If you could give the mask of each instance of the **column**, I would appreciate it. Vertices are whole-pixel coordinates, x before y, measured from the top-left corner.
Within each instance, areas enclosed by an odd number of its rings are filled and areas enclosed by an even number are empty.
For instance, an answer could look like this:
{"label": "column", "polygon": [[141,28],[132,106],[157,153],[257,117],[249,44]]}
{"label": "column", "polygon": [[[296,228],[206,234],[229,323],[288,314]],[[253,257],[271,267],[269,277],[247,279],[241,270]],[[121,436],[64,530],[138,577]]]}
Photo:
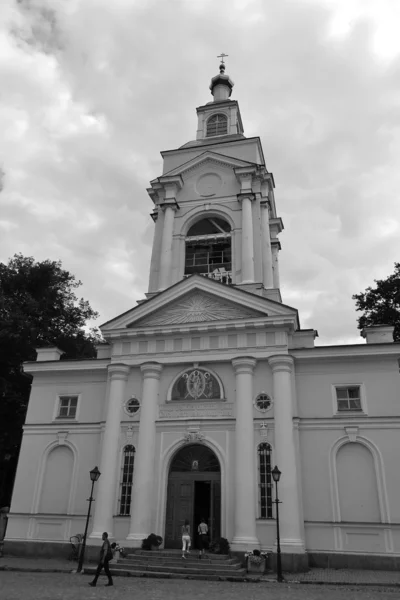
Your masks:
{"label": "column", "polygon": [[273,264],[270,238],[269,217],[269,205],[267,200],[263,200],[261,203],[262,238],[262,253],[263,275],[263,284],[265,289],[269,289],[274,288],[273,275]]}
{"label": "column", "polygon": [[133,546],[140,547],[142,540],[152,532],[152,514],[154,502],[153,487],[155,476],[155,453],[156,431],[155,423],[157,415],[159,388],[159,382],[162,370],[162,365],[155,363],[147,363],[140,366],[143,376],[142,398],[141,403],[138,443],[136,450],[133,481],[130,530],[127,539],[132,541]]}
{"label": "column", "polygon": [[272,254],[273,276],[273,287],[276,288],[280,288],[279,267],[278,257],[279,249],[279,243],[277,240],[276,242],[272,244]]}
{"label": "column", "polygon": [[278,488],[279,498],[282,502],[279,509],[280,517],[280,532],[282,552],[291,553],[302,553],[306,550],[303,537],[304,524],[301,511],[296,463],[296,448],[293,424],[292,395],[292,370],[294,366],[293,359],[287,355],[271,356],[268,361],[273,373],[275,441],[276,463],[282,473]]}
{"label": "column", "polygon": [[233,550],[242,551],[251,550],[260,546],[256,533],[256,494],[254,429],[253,416],[253,373],[256,362],[255,358],[247,357],[233,359],[232,363],[235,370],[236,382],[236,424],[235,447],[235,509],[235,524],[234,535],[231,545]]}
{"label": "column", "polygon": [[174,221],[174,214],[176,210],[176,204],[167,204],[162,207],[164,211],[164,223],[162,235],[160,268],[159,279],[159,285],[158,289],[161,291],[171,285],[172,250],[173,231]]}
{"label": "column", "polygon": [[108,532],[110,538],[113,534],[113,519],[116,483],[119,471],[118,458],[121,412],[121,408],[126,395],[126,384],[130,368],[123,364],[109,365],[108,371],[110,380],[106,421],[102,444],[101,460],[99,467],[101,474],[95,489],[95,506],[93,528],[90,538],[101,538],[103,532]]}
{"label": "column", "polygon": [[252,207],[252,195],[248,196],[241,196],[242,206],[242,279],[241,283],[254,283],[254,253],[253,230]]}
{"label": "column", "polygon": [[155,227],[152,250],[150,270],[149,281],[149,292],[157,292],[159,283],[160,273],[161,247],[164,219],[164,213],[161,208],[157,208],[154,213]]}

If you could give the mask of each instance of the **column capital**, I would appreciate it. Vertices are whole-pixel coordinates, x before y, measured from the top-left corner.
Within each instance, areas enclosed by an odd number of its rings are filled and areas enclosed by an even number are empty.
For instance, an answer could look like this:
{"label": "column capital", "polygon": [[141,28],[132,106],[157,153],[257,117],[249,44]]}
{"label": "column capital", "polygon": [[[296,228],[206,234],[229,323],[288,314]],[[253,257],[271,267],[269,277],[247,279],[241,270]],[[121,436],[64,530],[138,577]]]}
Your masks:
{"label": "column capital", "polygon": [[272,369],[273,373],[281,371],[285,371],[290,373],[293,369],[294,365],[294,361],[292,357],[288,355],[275,355],[268,358],[268,363]]}
{"label": "column capital", "polygon": [[235,373],[248,373],[252,374],[257,362],[255,358],[251,357],[239,357],[232,360],[232,364],[235,371]]}
{"label": "column capital", "polygon": [[163,365],[160,364],[155,362],[150,362],[140,365],[140,368],[144,378],[160,379],[161,373],[163,369]]}
{"label": "column capital", "polygon": [[160,205],[160,209],[164,211],[164,212],[169,208],[171,208],[174,212],[178,210],[179,208],[179,206],[175,199],[171,200],[171,198],[169,201],[165,201]]}
{"label": "column capital", "polygon": [[249,193],[241,193],[237,194],[237,198],[238,202],[240,202],[246,199],[248,199],[251,201],[255,200],[256,196],[257,195],[251,192],[247,192]]}
{"label": "column capital", "polygon": [[110,378],[110,379],[114,380],[119,379],[123,380],[127,380],[130,371],[130,367],[128,365],[121,363],[117,363],[113,364],[108,365],[108,371]]}
{"label": "column capital", "polygon": [[260,207],[265,209],[269,209],[270,207],[270,201],[266,198],[262,198],[260,201]]}

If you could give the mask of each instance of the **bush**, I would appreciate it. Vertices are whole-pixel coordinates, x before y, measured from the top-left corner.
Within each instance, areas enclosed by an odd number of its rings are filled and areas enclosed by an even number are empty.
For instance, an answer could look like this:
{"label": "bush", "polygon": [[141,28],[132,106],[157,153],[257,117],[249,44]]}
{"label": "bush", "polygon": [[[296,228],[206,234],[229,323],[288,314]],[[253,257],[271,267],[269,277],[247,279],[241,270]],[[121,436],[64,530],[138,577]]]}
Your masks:
{"label": "bush", "polygon": [[148,537],[143,540],[141,548],[144,550],[152,550],[155,548],[159,549],[158,548],[162,543],[163,542],[163,538],[153,533],[151,533]]}
{"label": "bush", "polygon": [[209,552],[216,554],[218,554],[229,555],[230,551],[230,545],[227,539],[222,537],[218,539],[211,542],[209,546]]}

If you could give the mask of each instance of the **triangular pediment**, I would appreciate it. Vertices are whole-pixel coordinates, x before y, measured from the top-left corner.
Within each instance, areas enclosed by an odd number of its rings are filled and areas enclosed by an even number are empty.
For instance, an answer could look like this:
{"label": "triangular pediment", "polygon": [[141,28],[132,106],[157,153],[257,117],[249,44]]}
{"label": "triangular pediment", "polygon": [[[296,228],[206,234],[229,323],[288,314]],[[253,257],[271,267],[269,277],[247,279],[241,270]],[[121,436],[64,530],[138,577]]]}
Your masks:
{"label": "triangular pediment", "polygon": [[220,323],[230,324],[235,327],[234,323],[243,323],[268,321],[291,322],[296,330],[298,326],[298,317],[296,309],[255,294],[197,275],[192,276],[183,280],[112,320],[102,325],[100,330],[104,333],[124,329],[134,329],[138,330],[151,329],[161,329],[178,327],[200,327],[208,324],[216,326]]}
{"label": "triangular pediment", "polygon": [[148,327],[206,322],[256,318],[266,316],[263,312],[248,309],[233,302],[216,297],[213,295],[200,290],[194,290],[177,299],[155,313],[144,318],[135,323],[135,327]]}
{"label": "triangular pediment", "polygon": [[201,154],[170,171],[168,173],[164,173],[164,176],[174,176],[183,175],[193,170],[199,169],[200,167],[213,165],[217,167],[234,168],[255,166],[254,163],[224,155],[217,152],[207,151]]}

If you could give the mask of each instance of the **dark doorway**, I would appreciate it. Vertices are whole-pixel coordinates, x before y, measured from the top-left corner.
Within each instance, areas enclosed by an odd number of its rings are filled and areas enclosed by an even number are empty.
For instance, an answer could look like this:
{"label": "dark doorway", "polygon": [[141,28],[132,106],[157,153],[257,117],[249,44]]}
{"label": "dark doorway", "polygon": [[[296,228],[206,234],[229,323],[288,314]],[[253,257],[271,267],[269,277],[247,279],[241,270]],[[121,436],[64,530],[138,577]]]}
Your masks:
{"label": "dark doorway", "polygon": [[190,521],[192,536],[192,546],[197,548],[197,528],[203,516],[209,527],[210,540],[220,537],[221,491],[220,467],[217,457],[209,448],[200,444],[194,444],[185,447],[177,453],[171,465],[168,482],[165,539],[165,548],[179,548],[181,544],[181,528],[186,518]]}

